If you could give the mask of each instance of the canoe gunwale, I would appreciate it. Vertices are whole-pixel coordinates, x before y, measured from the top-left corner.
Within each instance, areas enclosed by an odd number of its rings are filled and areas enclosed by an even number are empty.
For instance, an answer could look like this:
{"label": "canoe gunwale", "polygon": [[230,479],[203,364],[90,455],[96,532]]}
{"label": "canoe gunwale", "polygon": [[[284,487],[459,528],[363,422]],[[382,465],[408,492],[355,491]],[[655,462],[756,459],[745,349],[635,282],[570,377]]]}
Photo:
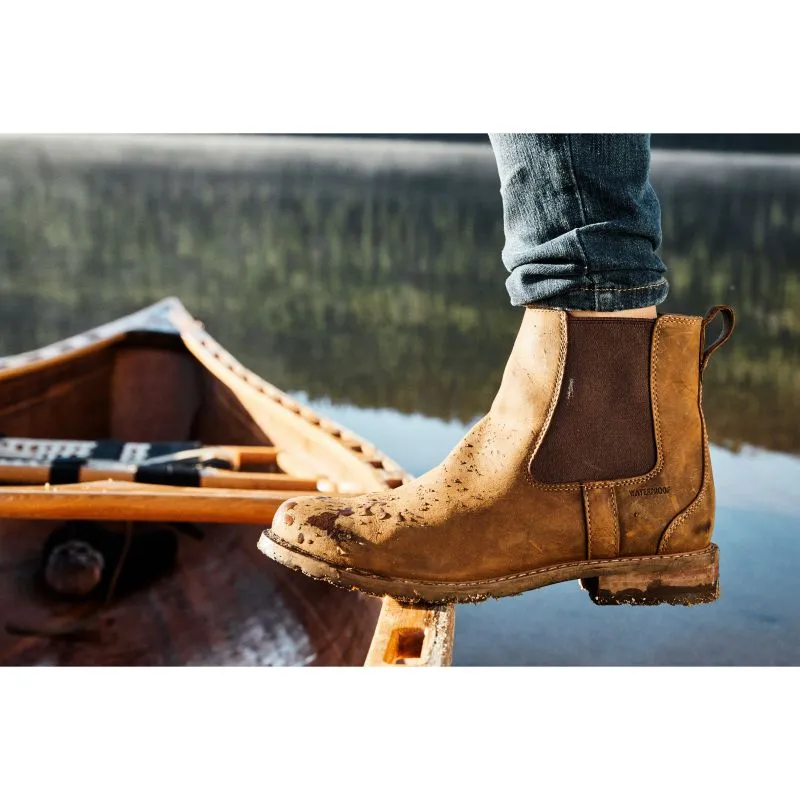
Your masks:
{"label": "canoe gunwale", "polygon": [[[219,381],[240,391],[256,393],[259,402],[272,402],[276,408],[287,410],[300,421],[327,434],[331,445],[340,448],[342,459],[353,459],[353,466],[363,471],[366,466],[371,477],[364,491],[396,487],[413,477],[366,440],[335,422],[318,415],[241,364],[205,331],[201,322],[192,317],[177,298],[168,298],[136,313],[38,349],[0,359],[0,381],[44,369],[55,364],[73,360],[124,341],[128,335],[143,332],[170,334],[180,338],[186,347]],[[67,486],[59,486],[60,495],[52,486],[0,486],[0,516],[24,516],[9,509],[33,496],[41,498],[42,509],[27,509],[25,516],[52,519],[64,505],[60,498],[71,491]],[[263,522],[277,496],[270,493],[261,494],[242,490],[203,490],[184,486],[180,494],[181,502],[213,498],[212,492],[225,492],[215,498],[236,499],[255,505],[246,512],[239,510],[233,518],[218,520],[232,522]],[[163,491],[160,486],[148,492],[124,492],[127,499],[141,498],[143,503]],[[129,508],[125,511],[135,515],[129,518],[137,521],[139,509]],[[198,511],[179,510],[181,520]],[[117,491],[117,487],[106,487],[104,493]],[[259,507],[258,498],[264,498],[266,507]]]}

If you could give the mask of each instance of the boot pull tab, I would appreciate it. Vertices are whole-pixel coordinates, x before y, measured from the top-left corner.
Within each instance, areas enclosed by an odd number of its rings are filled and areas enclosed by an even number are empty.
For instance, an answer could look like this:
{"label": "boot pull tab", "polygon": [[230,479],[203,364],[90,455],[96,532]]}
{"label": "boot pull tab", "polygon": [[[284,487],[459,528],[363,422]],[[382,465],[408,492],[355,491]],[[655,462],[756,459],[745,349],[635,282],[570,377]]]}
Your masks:
{"label": "boot pull tab", "polygon": [[705,344],[706,332],[708,326],[718,315],[722,314],[723,327],[722,331],[718,338],[711,344],[704,349],[701,358],[701,375],[705,370],[712,353],[726,342],[730,337],[733,331],[735,324],[735,314],[731,307],[723,305],[713,307],[709,310],[703,319],[701,327],[702,342]]}

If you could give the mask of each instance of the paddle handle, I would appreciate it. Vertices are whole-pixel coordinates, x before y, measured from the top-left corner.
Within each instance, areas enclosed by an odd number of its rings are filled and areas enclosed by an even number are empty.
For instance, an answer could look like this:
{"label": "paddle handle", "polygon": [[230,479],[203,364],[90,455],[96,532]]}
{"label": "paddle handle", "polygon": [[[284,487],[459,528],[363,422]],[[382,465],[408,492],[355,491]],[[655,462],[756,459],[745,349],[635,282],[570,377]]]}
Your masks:
{"label": "paddle handle", "polygon": [[[148,480],[148,474],[135,465],[128,465],[117,462],[90,461],[76,469],[76,483],[107,480],[175,485],[187,485],[179,477],[196,476],[194,484],[204,488],[221,488],[259,490],[331,491],[335,489],[329,481],[312,478],[304,478],[277,473],[251,473],[213,468],[192,469],[188,468],[182,472],[171,473],[165,470],[158,473],[158,478]],[[13,464],[0,464],[0,482],[15,485],[33,485],[50,483],[52,476],[50,465],[17,463]],[[170,480],[170,475],[176,475],[176,480]]]}
{"label": "paddle handle", "polygon": [[199,448],[195,448],[171,453],[156,457],[144,459],[141,463],[147,465],[174,463],[192,460],[202,462],[217,460],[230,464],[232,469],[238,470],[243,467],[272,465],[277,462],[278,452],[277,448],[265,446],[247,446],[209,445]]}
{"label": "paddle handle", "polygon": [[235,456],[236,460],[230,460],[235,469],[239,469],[254,466],[262,466],[276,463],[278,452],[277,448],[264,446],[229,446],[217,447],[211,446],[211,449],[218,449]]}

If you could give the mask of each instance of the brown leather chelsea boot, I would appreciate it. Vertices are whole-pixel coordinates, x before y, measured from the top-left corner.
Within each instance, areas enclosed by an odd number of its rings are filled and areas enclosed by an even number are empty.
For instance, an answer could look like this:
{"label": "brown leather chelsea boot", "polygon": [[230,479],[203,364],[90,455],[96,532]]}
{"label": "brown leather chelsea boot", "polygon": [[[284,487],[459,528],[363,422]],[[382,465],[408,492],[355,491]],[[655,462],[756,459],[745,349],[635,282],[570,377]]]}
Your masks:
{"label": "brown leather chelsea boot", "polygon": [[[665,314],[654,319],[580,318],[559,310],[527,309],[492,409],[467,433],[440,466],[399,488],[349,498],[303,497],[284,502],[258,544],[263,552],[280,563],[334,584],[412,602],[464,602],[515,594],[560,581],[578,579],[596,603],[702,603],[718,597],[718,547],[711,542],[714,517],[714,489],[702,402],[702,376],[711,353],[728,339],[735,324],[732,309],[720,305],[703,318]],[[706,326],[721,313],[724,332],[703,351]]]}

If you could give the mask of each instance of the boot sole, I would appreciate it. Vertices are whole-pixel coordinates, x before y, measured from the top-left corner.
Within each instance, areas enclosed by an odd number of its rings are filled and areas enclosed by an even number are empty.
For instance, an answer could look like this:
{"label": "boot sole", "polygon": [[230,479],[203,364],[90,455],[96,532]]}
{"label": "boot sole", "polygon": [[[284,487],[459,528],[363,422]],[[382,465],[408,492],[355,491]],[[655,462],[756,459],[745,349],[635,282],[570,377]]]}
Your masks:
{"label": "boot sole", "polygon": [[272,537],[270,529],[262,533],[258,545],[260,551],[279,563],[313,578],[324,580],[338,587],[357,590],[377,596],[390,596],[404,603],[436,605],[454,603],[477,603],[487,599],[514,595],[564,581],[577,580],[595,604],[602,605],[692,605],[712,602],[719,597],[719,548],[713,543],[703,550],[686,553],[582,561],[550,566],[512,575],[475,581],[453,582],[392,578],[353,568],[335,567]]}

